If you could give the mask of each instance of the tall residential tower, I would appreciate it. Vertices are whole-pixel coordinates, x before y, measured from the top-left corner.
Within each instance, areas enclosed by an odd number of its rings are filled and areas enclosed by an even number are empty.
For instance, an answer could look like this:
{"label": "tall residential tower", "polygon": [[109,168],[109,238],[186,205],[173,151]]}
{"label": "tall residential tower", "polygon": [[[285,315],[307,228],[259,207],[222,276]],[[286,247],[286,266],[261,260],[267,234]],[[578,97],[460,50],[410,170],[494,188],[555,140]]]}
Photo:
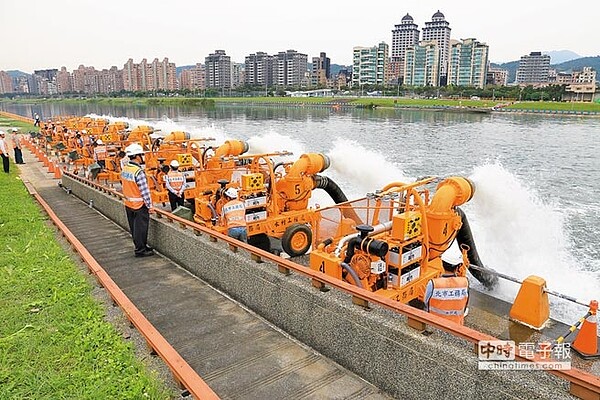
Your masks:
{"label": "tall residential tower", "polygon": [[437,41],[438,47],[440,52],[439,85],[446,85],[447,81],[448,60],[450,49],[450,37],[451,29],[448,22],[446,21],[443,13],[438,10],[432,17],[432,21],[426,22],[422,32],[422,41],[430,41],[434,40]]}
{"label": "tall residential tower", "polygon": [[419,32],[418,27],[414,22],[413,18],[407,13],[402,19],[400,24],[395,26],[394,30],[392,31],[391,64],[390,65],[392,77],[401,78],[403,77],[405,54],[407,48],[418,44],[419,40]]}

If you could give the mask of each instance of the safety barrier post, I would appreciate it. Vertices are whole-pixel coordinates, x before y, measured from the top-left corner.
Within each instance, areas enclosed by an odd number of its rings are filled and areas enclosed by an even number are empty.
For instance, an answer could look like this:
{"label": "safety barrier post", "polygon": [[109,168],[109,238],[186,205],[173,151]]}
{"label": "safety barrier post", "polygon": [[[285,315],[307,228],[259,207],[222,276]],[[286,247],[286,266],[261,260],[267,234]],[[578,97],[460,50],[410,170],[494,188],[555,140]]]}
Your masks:
{"label": "safety barrier post", "polygon": [[549,319],[549,304],[548,295],[545,290],[546,286],[546,281],[542,278],[537,276],[531,275],[522,282],[521,286],[509,313],[510,318],[517,322],[537,330],[541,330],[545,324]]}

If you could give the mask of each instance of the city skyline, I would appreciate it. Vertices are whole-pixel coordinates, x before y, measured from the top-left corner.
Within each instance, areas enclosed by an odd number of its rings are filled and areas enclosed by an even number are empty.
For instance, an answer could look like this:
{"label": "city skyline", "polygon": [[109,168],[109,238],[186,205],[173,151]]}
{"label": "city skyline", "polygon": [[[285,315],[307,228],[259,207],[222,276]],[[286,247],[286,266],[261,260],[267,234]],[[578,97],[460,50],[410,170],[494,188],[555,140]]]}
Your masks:
{"label": "city skyline", "polygon": [[[407,0],[401,3],[385,0],[369,3],[369,13],[341,3],[325,3],[308,0],[296,8],[269,0],[259,0],[237,4],[221,2],[207,6],[193,1],[176,0],[166,3],[154,0],[122,2],[110,0],[103,2],[60,0],[45,2],[37,0],[7,0],[0,5],[0,36],[11,40],[3,40],[0,70],[20,70],[24,72],[66,66],[69,71],[81,65],[108,68],[114,65],[121,67],[124,60],[131,58],[135,60],[169,57],[176,65],[193,65],[218,49],[224,49],[234,62],[243,62],[246,55],[260,51],[271,54],[292,49],[314,57],[324,50],[335,64],[352,65],[353,46],[373,46],[383,41],[390,44],[394,27],[409,12],[420,30],[439,8],[451,26],[453,39],[475,38],[489,45],[491,62],[513,61],[532,51],[571,50],[582,56],[596,56],[600,50],[593,42],[594,19],[600,9],[600,2],[588,2],[585,12],[577,12],[577,19],[564,18],[569,13],[541,1],[519,2],[508,0],[489,11],[489,6],[484,10],[480,3],[470,0],[459,0],[447,5],[439,2]],[[570,21],[577,21],[576,29],[569,25]]]}

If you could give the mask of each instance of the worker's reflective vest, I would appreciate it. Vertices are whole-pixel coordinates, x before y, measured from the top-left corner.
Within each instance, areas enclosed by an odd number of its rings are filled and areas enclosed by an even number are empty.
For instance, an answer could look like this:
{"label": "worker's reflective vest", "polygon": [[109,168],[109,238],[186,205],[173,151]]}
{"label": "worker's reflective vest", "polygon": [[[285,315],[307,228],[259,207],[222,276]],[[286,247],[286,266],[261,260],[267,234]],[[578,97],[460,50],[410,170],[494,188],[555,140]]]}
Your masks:
{"label": "worker's reflective vest", "polygon": [[107,156],[107,147],[104,145],[97,145],[94,150],[94,155],[96,160],[105,160]]}
{"label": "worker's reflective vest", "polygon": [[16,134],[13,134],[12,139],[13,137],[12,143],[13,141],[13,148],[17,148],[21,149],[21,141],[20,137]]}
{"label": "worker's reflective vest", "polygon": [[226,225],[227,228],[246,226],[245,215],[245,208],[244,203],[238,200],[231,200],[223,206],[222,210]]}
{"label": "worker's reflective vest", "polygon": [[433,291],[428,303],[428,308],[429,312],[461,324],[464,324],[464,314],[468,299],[468,281],[466,277],[449,276],[437,278],[432,280],[433,284]]}
{"label": "worker's reflective vest", "polygon": [[121,173],[121,180],[123,195],[126,197],[124,202],[127,207],[134,209],[139,209],[145,204],[139,188],[135,180],[137,175],[143,171],[139,166],[128,163],[126,164]]}
{"label": "worker's reflective vest", "polygon": [[183,186],[185,182],[185,177],[183,173],[178,171],[172,170],[170,170],[167,175],[166,178],[168,181],[170,186],[178,193]]}

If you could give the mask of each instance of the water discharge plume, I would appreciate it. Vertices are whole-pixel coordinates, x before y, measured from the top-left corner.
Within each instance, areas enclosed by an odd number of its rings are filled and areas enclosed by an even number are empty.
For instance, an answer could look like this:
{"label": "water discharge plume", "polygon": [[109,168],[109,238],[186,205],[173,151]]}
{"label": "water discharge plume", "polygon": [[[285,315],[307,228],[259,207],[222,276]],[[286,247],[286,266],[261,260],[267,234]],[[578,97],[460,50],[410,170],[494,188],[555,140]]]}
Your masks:
{"label": "water discharge plume", "polygon": [[125,117],[115,117],[111,115],[104,115],[88,114],[87,117],[106,119],[111,123],[118,122],[127,122],[129,125],[129,130],[133,129],[138,126],[146,125],[151,126],[157,131],[157,135],[161,136],[165,136],[174,131],[182,131],[189,132],[192,139],[197,138],[206,138],[210,137],[216,139],[207,143],[210,145],[219,145],[229,138],[221,129],[215,127],[214,124],[209,127],[204,127],[200,128],[194,127],[189,127],[166,117],[160,120],[149,122],[149,121]]}
{"label": "water discharge plume", "polygon": [[[581,266],[585,259],[572,253],[570,240],[565,227],[565,216],[558,204],[544,203],[533,189],[527,187],[499,163],[478,166],[470,178],[475,183],[476,191],[472,200],[464,207],[470,220],[475,241],[484,264],[498,271],[521,280],[530,275],[535,275],[545,278],[548,289],[586,301],[598,296],[599,288],[598,276],[582,270]],[[581,312],[581,307],[568,305],[550,296],[552,303],[558,303],[556,307],[551,307],[553,317],[564,322],[572,322]],[[497,292],[499,297],[512,302],[518,290],[518,285],[502,285],[503,290]]]}
{"label": "water discharge plume", "polygon": [[270,130],[260,136],[253,136],[248,139],[249,149],[248,154],[271,153],[281,151],[288,151],[294,154],[290,156],[278,157],[273,158],[275,162],[286,161],[295,161],[306,151],[302,145],[297,141],[288,136],[282,135],[272,130]]}
{"label": "water discharge plume", "polygon": [[368,192],[372,192],[392,182],[412,182],[415,178],[408,178],[398,166],[387,160],[383,154],[367,149],[357,142],[338,138],[334,143],[333,147],[327,154],[331,161],[331,165],[330,169],[335,172],[334,177],[340,177],[338,184],[349,188],[346,194],[349,199],[362,197]]}

